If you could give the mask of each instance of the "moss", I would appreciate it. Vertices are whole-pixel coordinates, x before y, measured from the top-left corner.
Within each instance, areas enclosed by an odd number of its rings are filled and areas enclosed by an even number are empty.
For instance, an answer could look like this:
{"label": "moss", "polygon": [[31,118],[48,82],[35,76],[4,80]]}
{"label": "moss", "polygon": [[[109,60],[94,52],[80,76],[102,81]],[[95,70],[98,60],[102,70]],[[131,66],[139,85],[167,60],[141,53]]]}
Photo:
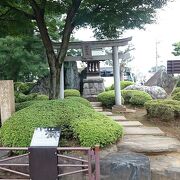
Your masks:
{"label": "moss", "polygon": [[67,89],[64,91],[64,95],[65,97],[72,96],[80,97],[80,92],[78,90],[74,89]]}
{"label": "moss", "polygon": [[114,143],[117,139],[121,137],[123,133],[122,126],[121,126],[104,115],[99,113],[92,109],[87,107],[80,103],[71,99],[66,99],[64,100],[56,100],[40,101],[13,114],[14,115],[5,122],[1,128],[1,141],[3,146],[12,146],[16,147],[23,146],[29,146],[31,141],[32,136],[35,128],[38,127],[61,127],[61,138],[70,139],[75,138],[79,141],[81,145],[86,146],[93,146],[96,144],[100,144],[101,148],[109,144]]}

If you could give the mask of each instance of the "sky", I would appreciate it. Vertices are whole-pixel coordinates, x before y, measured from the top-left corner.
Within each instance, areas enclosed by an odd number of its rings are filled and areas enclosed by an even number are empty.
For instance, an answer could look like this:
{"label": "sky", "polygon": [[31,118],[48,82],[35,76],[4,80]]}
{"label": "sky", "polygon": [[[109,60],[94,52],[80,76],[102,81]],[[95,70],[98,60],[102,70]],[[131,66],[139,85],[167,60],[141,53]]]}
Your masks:
{"label": "sky", "polygon": [[[180,19],[179,21],[180,13],[180,0],[176,0],[173,2],[169,2],[167,6],[157,12],[157,20],[155,24],[146,25],[144,30],[134,29],[136,30],[128,30],[123,34],[123,38],[130,36],[133,38],[131,43],[134,45],[135,49],[132,53],[134,60],[129,64],[132,68],[135,73],[140,73],[146,74],[152,67],[156,65],[156,41],[157,43],[158,61],[158,65],[166,65],[168,59],[169,60],[178,59],[178,57],[173,56],[171,52],[173,49],[172,44],[176,42],[180,41]],[[75,33],[75,37],[79,39],[84,41],[95,40],[92,31],[89,29],[81,29]]]}

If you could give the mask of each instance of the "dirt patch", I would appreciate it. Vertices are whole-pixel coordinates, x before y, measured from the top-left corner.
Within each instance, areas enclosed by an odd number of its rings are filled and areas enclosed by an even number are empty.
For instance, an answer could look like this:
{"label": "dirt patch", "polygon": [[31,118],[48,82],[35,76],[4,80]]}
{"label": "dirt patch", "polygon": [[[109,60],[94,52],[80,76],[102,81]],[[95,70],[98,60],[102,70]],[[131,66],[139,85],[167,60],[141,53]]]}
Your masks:
{"label": "dirt patch", "polygon": [[136,113],[125,113],[124,116],[129,120],[134,121],[132,120],[139,121],[143,124],[143,125],[152,127],[153,126],[159,127],[160,129],[166,133],[166,135],[170,136],[171,137],[175,137],[179,139],[180,141],[180,120],[172,121],[174,120],[169,120],[168,122],[164,122],[159,119],[153,119],[148,117],[147,114],[146,110],[143,108],[134,108],[136,109]]}

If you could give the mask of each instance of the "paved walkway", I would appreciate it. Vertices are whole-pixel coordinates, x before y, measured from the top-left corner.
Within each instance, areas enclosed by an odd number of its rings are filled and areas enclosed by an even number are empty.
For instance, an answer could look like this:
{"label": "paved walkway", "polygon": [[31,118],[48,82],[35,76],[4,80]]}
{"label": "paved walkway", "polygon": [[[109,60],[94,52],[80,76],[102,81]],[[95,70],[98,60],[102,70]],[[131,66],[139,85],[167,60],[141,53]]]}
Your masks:
{"label": "paved walkway", "polygon": [[112,114],[112,112],[103,111],[103,109],[100,102],[93,102],[91,103],[95,110],[106,115],[116,122],[124,127],[124,136],[122,140],[117,144],[117,152],[125,152],[129,151],[134,152],[141,153],[145,154],[149,156],[151,162],[152,180],[180,180],[180,141],[175,138],[167,137],[164,132],[157,127],[149,127],[145,126],[140,122],[136,120],[130,121],[123,116],[122,115]]}

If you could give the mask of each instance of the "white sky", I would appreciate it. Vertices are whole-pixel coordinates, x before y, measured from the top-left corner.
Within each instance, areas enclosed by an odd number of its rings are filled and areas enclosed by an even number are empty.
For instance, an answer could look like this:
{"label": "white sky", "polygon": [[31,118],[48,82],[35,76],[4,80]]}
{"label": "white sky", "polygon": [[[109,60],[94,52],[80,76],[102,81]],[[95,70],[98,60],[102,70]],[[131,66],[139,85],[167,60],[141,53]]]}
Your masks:
{"label": "white sky", "polygon": [[[172,50],[172,44],[176,42],[180,41],[180,0],[175,0],[174,2],[170,2],[165,8],[158,11],[157,16],[157,20],[156,24],[146,25],[145,30],[130,30],[125,33],[124,32],[124,37],[131,36],[133,37],[132,44],[134,45],[135,49],[133,53],[134,59],[131,65],[134,71],[139,72],[145,73],[149,71],[153,65],[154,67],[156,63],[156,41],[159,42],[157,48],[159,57],[158,60],[158,65],[162,65],[162,64],[166,65],[166,61],[170,59],[177,59],[177,57],[175,57],[171,54]],[[86,41],[91,40],[95,40],[95,39],[91,30],[87,29],[82,29],[75,33],[75,37],[79,39],[80,40]]]}

